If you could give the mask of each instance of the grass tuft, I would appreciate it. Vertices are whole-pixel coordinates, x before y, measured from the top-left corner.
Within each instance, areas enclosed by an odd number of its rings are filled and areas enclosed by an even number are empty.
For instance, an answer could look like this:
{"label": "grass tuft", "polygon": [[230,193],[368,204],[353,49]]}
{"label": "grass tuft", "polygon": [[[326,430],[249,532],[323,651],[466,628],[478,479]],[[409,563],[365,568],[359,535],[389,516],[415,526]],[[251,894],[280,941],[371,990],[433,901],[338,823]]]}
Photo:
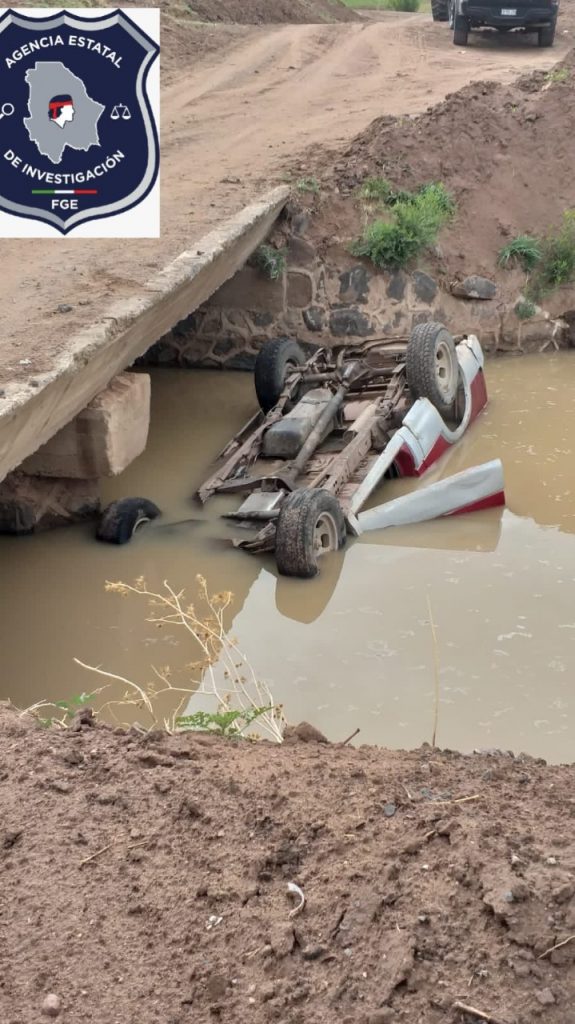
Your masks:
{"label": "grass tuft", "polygon": [[575,281],[575,209],[564,212],[561,226],[557,232],[549,234],[541,239],[526,235],[520,236],[508,244],[500,251],[498,261],[501,266],[506,267],[519,265],[531,276],[525,289],[527,298],[536,302],[557,288]]}
{"label": "grass tuft", "polygon": [[565,67],[552,70],[545,75],[547,82],[557,84],[565,83],[570,78],[570,71]]}
{"label": "grass tuft", "polygon": [[273,246],[262,244],[256,250],[253,256],[253,263],[271,280],[278,280],[284,272],[286,265],[285,253],[281,250],[275,249]]}
{"label": "grass tuft", "polygon": [[499,252],[498,261],[499,265],[505,268],[518,265],[528,272],[534,269],[541,259],[541,247],[538,239],[527,235],[521,235],[505,245]]}
{"label": "grass tuft", "polygon": [[318,194],[320,191],[320,185],[318,179],[312,176],[300,178],[296,183],[296,190],[301,193],[309,193]]}
{"label": "grass tuft", "polygon": [[381,204],[385,206],[393,206],[399,201],[410,201],[413,195],[408,192],[400,189],[395,189],[387,179],[375,177],[366,179],[359,190],[359,197],[368,203]]}

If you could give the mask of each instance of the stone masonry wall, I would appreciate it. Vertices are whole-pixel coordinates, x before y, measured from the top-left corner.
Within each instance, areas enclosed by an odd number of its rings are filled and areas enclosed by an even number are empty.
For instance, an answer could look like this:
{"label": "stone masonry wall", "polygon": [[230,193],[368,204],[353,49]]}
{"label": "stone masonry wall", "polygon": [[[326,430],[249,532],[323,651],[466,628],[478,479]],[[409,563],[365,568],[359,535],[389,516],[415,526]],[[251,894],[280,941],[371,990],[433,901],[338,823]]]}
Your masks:
{"label": "stone masonry wall", "polygon": [[522,276],[506,275],[504,298],[497,283],[472,275],[459,282],[441,282],[424,270],[388,273],[344,254],[336,265],[324,260],[306,237],[292,233],[286,239],[286,267],[277,280],[270,280],[256,266],[246,265],[202,306],[156,343],[144,358],[146,364],[252,370],[257,352],[266,339],[284,334],[314,345],[329,345],[346,339],[350,343],[381,337],[407,337],[415,324],[433,319],[446,324],[455,335],[477,334],[487,354],[546,350],[575,344],[575,288],[558,290],[546,310],[539,309],[531,320],[521,321],[513,310],[521,292]]}

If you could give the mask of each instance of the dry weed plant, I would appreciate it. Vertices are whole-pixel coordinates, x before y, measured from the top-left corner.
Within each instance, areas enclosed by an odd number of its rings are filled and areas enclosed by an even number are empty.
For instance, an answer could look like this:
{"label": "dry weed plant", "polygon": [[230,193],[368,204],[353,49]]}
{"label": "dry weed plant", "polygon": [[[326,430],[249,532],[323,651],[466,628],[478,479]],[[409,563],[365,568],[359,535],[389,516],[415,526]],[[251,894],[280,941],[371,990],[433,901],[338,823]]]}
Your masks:
{"label": "dry weed plant", "polygon": [[[94,709],[97,715],[107,712],[123,726],[119,713],[130,708],[145,713],[149,721],[141,730],[163,728],[170,733],[184,730],[215,731],[228,736],[241,736],[255,720],[264,737],[281,743],[286,723],[282,706],[275,704],[267,684],[258,679],[252,666],[238,646],[237,641],[226,629],[224,617],[233,600],[232,592],[227,591],[210,595],[204,576],[197,575],[198,604],[187,603],[184,589],[176,593],[166,580],[160,592],[151,591],[142,576],[132,584],[107,581],[105,590],[125,598],[134,595],[147,600],[149,612],[145,620],[158,628],[179,627],[187,632],[199,650],[200,658],[183,666],[191,675],[187,686],[173,686],[171,667],[152,668],[157,680],[142,686],[132,680],[74,658],[77,665],[110,681],[96,690],[67,701],[41,701],[22,712],[33,714],[45,724],[54,724],[66,729],[78,709],[114,688],[126,687],[117,698],[107,697]],[[208,696],[214,710],[182,715],[186,705],[198,695]],[[173,707],[169,715],[159,719],[156,711],[159,699],[167,694],[174,696]],[[50,707],[57,712],[50,718],[41,718],[41,712]],[[250,732],[249,739],[262,738],[260,733]]]}

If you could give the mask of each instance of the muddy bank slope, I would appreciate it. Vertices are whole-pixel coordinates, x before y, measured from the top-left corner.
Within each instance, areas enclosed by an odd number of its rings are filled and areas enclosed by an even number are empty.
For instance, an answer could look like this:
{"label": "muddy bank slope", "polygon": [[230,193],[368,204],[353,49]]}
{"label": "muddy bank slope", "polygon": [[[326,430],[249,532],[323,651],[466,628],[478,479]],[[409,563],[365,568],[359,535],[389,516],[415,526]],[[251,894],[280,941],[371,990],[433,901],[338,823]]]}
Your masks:
{"label": "muddy bank slope", "polygon": [[[547,951],[575,933],[574,770],[501,754],[465,756],[426,748],[408,753],[295,741],[281,746],[236,744],[212,737],[115,734],[102,727],[63,732],[42,729],[0,707],[0,869],[3,877],[0,923],[0,1017],[4,1024],[38,1024],[44,999],[51,994],[65,1024],[106,1021],[172,1024],[223,1021],[379,1024],[389,1022],[470,1024],[475,1018],[453,1008],[459,1000],[510,1024],[566,1024],[575,995],[575,942]],[[295,898],[287,896],[288,881],[301,886],[308,900],[302,912],[294,916]]]}
{"label": "muddy bank slope", "polygon": [[441,233],[440,262],[447,271],[457,272],[465,267],[468,273],[494,274],[499,249],[509,238],[526,233],[544,234],[559,226],[564,211],[574,203],[572,168],[575,162],[575,139],[571,124],[575,93],[575,50],[571,50],[555,72],[538,71],[522,77],[512,86],[486,81],[473,83],[447,97],[445,101],[414,117],[380,117],[342,151],[332,151],[313,158],[314,169],[330,193],[321,207],[316,237],[323,237],[326,244],[357,235],[365,214],[353,194],[368,177],[383,177],[402,189],[414,189],[430,181],[442,181],[457,199],[458,211],[453,225]]}

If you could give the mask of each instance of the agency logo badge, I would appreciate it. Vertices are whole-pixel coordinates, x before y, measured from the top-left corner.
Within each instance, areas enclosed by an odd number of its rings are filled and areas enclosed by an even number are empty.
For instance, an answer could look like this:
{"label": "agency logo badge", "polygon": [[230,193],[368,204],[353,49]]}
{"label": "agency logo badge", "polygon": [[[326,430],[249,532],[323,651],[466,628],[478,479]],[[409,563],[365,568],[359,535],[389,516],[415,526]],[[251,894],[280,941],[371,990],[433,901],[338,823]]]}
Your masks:
{"label": "agency logo badge", "polygon": [[[93,17],[69,10],[34,18],[19,10],[7,10],[0,20],[0,210],[17,217],[47,223],[65,235],[90,220],[115,218],[144,202],[157,183],[159,168],[159,145],[154,111],[147,92],[148,74],[159,53],[159,45],[121,9]],[[159,217],[147,236],[159,234]]]}

